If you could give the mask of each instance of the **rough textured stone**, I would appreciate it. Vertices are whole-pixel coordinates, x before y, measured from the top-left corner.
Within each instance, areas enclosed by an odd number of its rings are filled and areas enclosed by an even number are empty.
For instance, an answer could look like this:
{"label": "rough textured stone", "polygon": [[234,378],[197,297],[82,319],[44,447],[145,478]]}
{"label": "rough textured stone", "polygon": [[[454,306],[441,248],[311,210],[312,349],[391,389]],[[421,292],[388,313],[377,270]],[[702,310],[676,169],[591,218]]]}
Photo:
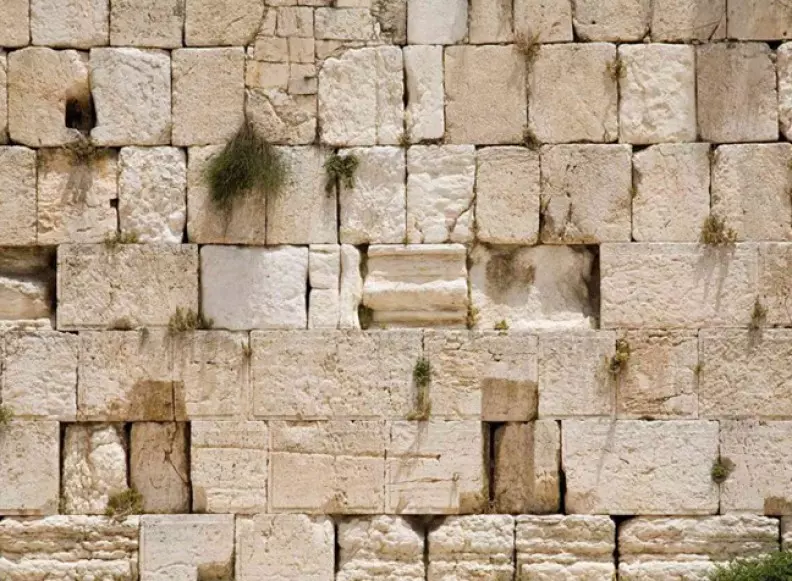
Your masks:
{"label": "rough textured stone", "polygon": [[68,514],[90,514],[103,515],[106,510],[109,497],[119,493],[127,489],[127,440],[122,424],[92,424],[66,425],[63,456],[62,511]]}
{"label": "rough textured stone", "polygon": [[319,244],[309,246],[309,282],[312,289],[338,289],[339,285],[340,271],[340,246],[333,244]]}
{"label": "rough textured stone", "polygon": [[311,289],[309,295],[308,329],[334,329],[338,328],[339,320],[339,291],[336,289]]}
{"label": "rough textured stone", "polygon": [[[0,464],[3,468],[0,472],[0,515],[44,515],[57,513],[59,504],[60,472],[60,443],[59,424],[55,421],[35,421],[13,420],[0,430]],[[6,521],[0,521],[1,526]]]}
{"label": "rough textured stone", "polygon": [[536,40],[543,43],[556,42],[569,42],[573,41],[572,18],[572,4],[570,0],[516,0],[514,4],[514,28],[516,33],[530,39],[536,36]]}
{"label": "rough textured stone", "polygon": [[470,27],[469,40],[470,44],[483,44],[507,42],[511,40],[513,24],[512,5],[511,0],[473,0],[470,5],[469,23]]}
{"label": "rough textured stone", "polygon": [[[7,59],[5,51],[0,48],[0,89],[5,89],[0,91],[0,144],[5,144],[8,140],[8,95],[7,86],[8,70]],[[4,18],[0,13],[0,21]],[[2,33],[0,33],[0,40],[2,40]],[[0,22],[0,26],[2,26],[2,22]]]}
{"label": "rough textured stone", "polygon": [[649,31],[649,24],[652,12],[651,0],[574,0],[573,4],[574,8],[573,21],[576,33],[582,40],[591,41],[635,41],[643,39]]}
{"label": "rough textured stone", "polygon": [[374,40],[377,35],[376,20],[370,8],[348,8],[342,9],[335,7],[331,8],[317,8],[315,12],[315,39],[331,40],[362,41]]}
{"label": "rough textured stone", "polygon": [[165,423],[139,422],[133,424],[131,430],[130,461],[130,485],[142,495],[143,513],[185,513],[190,511],[190,472],[188,460],[187,423]]}
{"label": "rough textured stone", "polygon": [[463,40],[467,34],[468,12],[468,2],[464,0],[408,0],[407,39],[410,44],[454,44]]}
{"label": "rough textured stone", "polygon": [[141,47],[170,48],[180,48],[182,43],[185,0],[112,0],[110,8],[110,45],[131,45]]}
{"label": "rough textured stone", "polygon": [[702,41],[723,39],[726,33],[726,0],[653,0],[652,10],[651,33],[653,41],[676,41],[695,40]]}
{"label": "rough textured stone", "polygon": [[511,581],[514,577],[514,518],[507,515],[474,515],[470,516],[449,517],[440,526],[429,532],[427,541],[429,549],[428,581],[441,581],[451,579],[462,581],[474,581],[480,579],[487,579],[493,581]]}
{"label": "rough textured stone", "polygon": [[443,73],[443,49],[439,46],[405,46],[403,50],[408,100],[405,115],[407,136],[413,143],[426,139],[439,139],[444,136],[445,128]]}
{"label": "rough textured stone", "polygon": [[379,580],[424,581],[426,577],[424,562],[424,537],[404,519],[398,516],[381,515],[369,518],[357,518],[344,521],[338,525],[337,542],[339,546],[337,581]]}
{"label": "rough textured stone", "polygon": [[341,273],[339,293],[339,329],[360,329],[359,312],[359,306],[362,302],[363,280],[360,268],[361,264],[361,252],[355,247],[344,243],[341,247]]}
{"label": "rough textured stone", "polygon": [[718,455],[718,423],[705,421],[681,421],[649,422],[626,420],[596,420],[566,420],[562,422],[562,460],[566,477],[565,511],[572,513],[603,514],[689,515],[712,514],[718,511],[718,488],[711,478],[711,468]]}
{"label": "rough textured stone", "polygon": [[248,89],[246,93],[246,115],[266,139],[273,143],[279,143],[296,145],[313,143],[316,139],[317,121],[317,95],[292,95],[279,88],[264,88],[262,89]]}
{"label": "rough textured stone", "polygon": [[12,48],[27,45],[30,40],[29,0],[6,0],[0,8],[0,46]]}
{"label": "rough textured stone", "polygon": [[109,38],[109,0],[30,0],[30,27],[33,44],[61,47],[89,48],[93,46],[107,45]]}
{"label": "rough textured stone", "polygon": [[34,245],[36,241],[36,151],[22,147],[10,146],[12,147],[0,147],[0,190],[2,194],[0,198],[0,245]]}
{"label": "rough textured stone", "polygon": [[778,89],[779,114],[782,131],[788,140],[792,141],[792,43],[785,43],[777,49]]}
{"label": "rough textured stone", "polygon": [[526,71],[524,58],[514,46],[455,46],[445,49],[446,135],[449,143],[463,144],[467,143],[484,144],[519,143],[523,141],[523,129],[527,121]]}
{"label": "rough textured stone", "polygon": [[742,2],[728,2],[728,38],[772,41],[792,38],[792,6],[784,1],[764,0],[746,0]]}
{"label": "rough textured stone", "polygon": [[53,263],[54,259],[54,250],[41,247],[18,248],[14,247],[3,247],[0,252],[0,321],[11,321],[11,327],[24,326],[49,328],[53,327],[51,319],[55,292]]}
{"label": "rough textured stone", "polygon": [[246,45],[250,43],[256,33],[264,15],[264,3],[260,0],[237,0],[223,4],[223,9],[219,9],[215,0],[186,0],[185,41],[188,46],[237,45]]}
{"label": "rough textured stone", "polygon": [[[768,243],[759,245],[759,275],[757,293],[757,298],[762,306],[766,308],[765,325],[770,326],[789,327],[792,322],[792,282],[789,277],[790,268],[792,268],[792,244],[786,243]],[[762,321],[757,321],[761,327]]]}

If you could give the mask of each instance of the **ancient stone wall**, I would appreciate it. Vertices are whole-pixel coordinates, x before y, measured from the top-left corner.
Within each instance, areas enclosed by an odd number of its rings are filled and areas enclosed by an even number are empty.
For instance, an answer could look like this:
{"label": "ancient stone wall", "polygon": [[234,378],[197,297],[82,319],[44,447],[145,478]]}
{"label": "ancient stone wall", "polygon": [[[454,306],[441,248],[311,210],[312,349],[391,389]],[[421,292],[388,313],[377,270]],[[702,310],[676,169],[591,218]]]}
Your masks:
{"label": "ancient stone wall", "polygon": [[[792,534],[792,0],[0,0],[0,522],[0,581],[286,581],[433,581],[704,580],[717,562],[780,549]],[[243,189],[241,197],[221,206],[211,175],[242,127],[265,138],[284,173],[280,189]]]}

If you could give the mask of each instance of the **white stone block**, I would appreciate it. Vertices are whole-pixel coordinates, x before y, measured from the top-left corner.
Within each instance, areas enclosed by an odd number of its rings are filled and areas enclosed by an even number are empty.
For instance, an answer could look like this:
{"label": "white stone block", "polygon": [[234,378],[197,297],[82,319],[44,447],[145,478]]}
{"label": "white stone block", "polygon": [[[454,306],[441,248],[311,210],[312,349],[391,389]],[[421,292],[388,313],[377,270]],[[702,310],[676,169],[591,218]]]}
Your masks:
{"label": "white stone block", "polygon": [[187,432],[189,425],[185,423],[175,423],[137,422],[132,424],[131,431],[129,471],[129,485],[142,495],[142,512],[147,513],[186,513],[190,511],[190,473]]}
{"label": "white stone block", "polygon": [[326,8],[317,8],[314,16],[315,38],[327,40],[362,41],[376,40],[377,35],[376,18],[369,7],[361,8],[351,8],[328,7]]}
{"label": "white stone block", "polygon": [[405,46],[403,50],[408,100],[405,116],[407,135],[411,142],[443,138],[445,132],[443,50],[441,46],[420,45],[422,46]]}
{"label": "white stone block", "polygon": [[410,44],[455,44],[461,42],[467,36],[468,12],[468,2],[464,0],[408,0],[407,39]]}
{"label": "white stone block", "polygon": [[424,537],[407,521],[399,516],[379,515],[369,518],[356,518],[343,521],[339,524],[337,532],[337,542],[339,546],[337,581],[377,580],[424,581],[426,577],[424,561]]}
{"label": "white stone block", "polygon": [[59,423],[55,421],[37,421],[13,420],[0,430],[0,464],[3,468],[0,472],[0,515],[40,515],[57,514],[59,506],[60,480],[60,442]]}
{"label": "white stone block", "polygon": [[573,42],[572,15],[572,0],[515,0],[514,7],[514,28],[516,33],[524,35],[528,39],[533,38],[535,34],[537,41],[545,43],[558,42]]}
{"label": "white stone block", "polygon": [[271,142],[296,145],[313,143],[316,139],[317,123],[317,95],[289,95],[285,89],[276,87],[259,89],[249,88],[246,94],[246,114],[249,120],[253,122],[264,138]]}
{"label": "white stone block", "polygon": [[34,245],[36,241],[36,195],[37,163],[35,150],[16,146],[0,147],[0,204],[0,244],[12,246]]}
{"label": "white stone block", "polygon": [[443,581],[453,579],[460,581],[472,581],[483,579],[494,581],[510,581],[515,578],[514,557],[514,536],[515,522],[513,516],[503,515],[470,515],[472,516],[449,517],[439,526],[429,532],[427,542],[429,549],[429,561],[427,580],[432,581]]}
{"label": "white stone block", "polygon": [[223,9],[219,9],[215,0],[186,0],[185,44],[189,46],[245,45],[251,42],[263,21],[265,10],[263,3],[259,0],[233,0],[223,5]]}
{"label": "white stone block", "polygon": [[652,41],[659,42],[696,40],[700,41],[719,40],[724,39],[726,32],[726,0],[654,0],[652,10],[651,31]]}
{"label": "white stone block", "polygon": [[182,44],[184,16],[184,0],[112,0],[110,8],[110,45],[128,45],[140,47],[165,48],[180,48]]}
{"label": "white stone block", "polygon": [[642,40],[648,33],[652,9],[650,0],[575,0],[573,4],[574,8],[573,20],[576,33],[583,41],[635,41]]}
{"label": "white stone block", "polygon": [[61,47],[89,48],[95,46],[107,45],[109,40],[109,0],[30,0],[30,27],[33,44]]}
{"label": "white stone block", "polygon": [[764,40],[771,41],[788,39],[792,38],[792,5],[782,1],[764,0],[746,0],[742,2],[728,2],[728,37],[742,40]]}
{"label": "white stone block", "polygon": [[788,140],[792,141],[792,43],[785,43],[778,48],[777,53],[778,89],[779,113],[781,126],[781,130]]}
{"label": "white stone block", "polygon": [[7,0],[0,8],[0,46],[11,48],[21,47],[30,43],[30,29],[29,8],[30,0]]}
{"label": "white stone block", "polygon": [[348,244],[341,244],[341,274],[339,294],[339,329],[359,329],[360,325],[358,311],[362,301],[363,285],[363,280],[360,268],[361,262],[361,254],[357,248]]}
{"label": "white stone block", "polygon": [[308,322],[308,329],[337,329],[339,325],[339,312],[340,304],[339,289],[311,289],[309,295]]}

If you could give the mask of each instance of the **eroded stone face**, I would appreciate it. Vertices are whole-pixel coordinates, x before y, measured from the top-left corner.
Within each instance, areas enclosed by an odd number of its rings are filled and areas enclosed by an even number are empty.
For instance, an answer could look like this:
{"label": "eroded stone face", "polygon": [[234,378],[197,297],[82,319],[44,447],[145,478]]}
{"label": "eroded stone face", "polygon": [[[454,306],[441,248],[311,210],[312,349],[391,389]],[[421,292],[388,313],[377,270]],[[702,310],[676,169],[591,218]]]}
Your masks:
{"label": "eroded stone face", "polygon": [[787,43],[780,46],[777,52],[778,84],[779,113],[782,130],[787,139],[792,139],[792,43]]}
{"label": "eroded stone face", "polygon": [[238,45],[245,45],[249,44],[257,31],[264,14],[264,4],[259,0],[235,0],[224,5],[224,9],[219,9],[214,0],[186,0],[185,33],[185,42],[189,46]]}
{"label": "eroded stone face", "polygon": [[449,517],[439,527],[430,531],[427,540],[429,547],[429,563],[427,579],[431,581],[439,581],[452,578],[462,581],[473,581],[477,579],[488,579],[494,581],[508,581],[514,578],[514,518],[507,515],[474,515],[470,516]]}
{"label": "eroded stone face", "polygon": [[407,39],[410,44],[454,44],[462,41],[467,34],[468,10],[468,3],[464,0],[408,0]]}
{"label": "eroded stone face", "polygon": [[407,135],[411,142],[418,142],[424,139],[439,139],[443,137],[445,130],[443,71],[443,49],[439,46],[405,46],[403,50],[408,100],[405,116]]}
{"label": "eroded stone face", "polygon": [[515,32],[525,35],[528,39],[537,34],[537,40],[544,43],[555,42],[568,42],[573,40],[572,19],[572,5],[571,0],[515,0],[514,5],[514,24]]}
{"label": "eroded stone face", "polygon": [[109,0],[72,0],[66,1],[30,0],[30,25],[33,44],[60,47],[89,48],[95,46],[107,45],[109,37]]}
{"label": "eroded stone face", "polygon": [[341,522],[338,527],[339,569],[336,577],[337,581],[353,581],[359,579],[398,579],[406,581],[421,581],[425,579],[424,552],[424,537],[402,517],[386,515],[380,515],[369,518],[354,518]]}
{"label": "eroded stone face", "polygon": [[54,256],[52,250],[39,247],[18,248],[12,247],[0,248],[0,321],[9,322],[12,327],[52,328],[52,315],[54,290],[54,273],[52,268]]}
{"label": "eroded stone face", "polygon": [[131,45],[143,47],[166,48],[179,48],[182,44],[183,27],[185,4],[185,0],[112,0],[110,8],[110,44],[115,45]]}
{"label": "eroded stone face", "polygon": [[9,47],[19,47],[28,44],[30,39],[29,0],[7,0],[0,9],[0,46]]}
{"label": "eroded stone face", "polygon": [[653,41],[719,40],[725,37],[726,31],[726,0],[654,0],[652,7],[651,34]]}
{"label": "eroded stone face", "polygon": [[[265,138],[274,143],[295,145],[312,143],[316,140],[317,118],[317,95],[294,95],[279,87],[251,88],[249,81],[246,93],[246,113],[248,117]],[[279,77],[268,76],[270,82]],[[248,61],[248,72],[252,62]],[[277,74],[282,77],[282,72]]]}
{"label": "eroded stone face", "polygon": [[754,40],[763,40],[772,41],[792,38],[792,6],[782,2],[774,2],[767,0],[748,0],[740,3],[728,3],[728,34],[730,38]]}
{"label": "eroded stone face", "polygon": [[42,421],[12,420],[0,430],[0,464],[3,468],[0,472],[0,512],[4,515],[42,515],[57,514],[59,505],[60,469],[60,444],[59,423],[55,421]]}
{"label": "eroded stone face", "polygon": [[573,20],[576,33],[581,39],[589,41],[635,41],[640,40],[648,33],[650,19],[652,12],[650,0],[574,0],[573,4],[574,8]]}
{"label": "eroded stone face", "polygon": [[190,474],[187,445],[187,423],[167,423],[139,422],[133,424],[131,429],[130,462],[130,485],[142,495],[143,513],[186,513],[190,511]]}
{"label": "eroded stone face", "polygon": [[13,147],[0,147],[0,190],[4,193],[0,199],[0,244],[13,246],[22,245],[34,245],[36,240],[36,152],[29,148],[12,146]]}

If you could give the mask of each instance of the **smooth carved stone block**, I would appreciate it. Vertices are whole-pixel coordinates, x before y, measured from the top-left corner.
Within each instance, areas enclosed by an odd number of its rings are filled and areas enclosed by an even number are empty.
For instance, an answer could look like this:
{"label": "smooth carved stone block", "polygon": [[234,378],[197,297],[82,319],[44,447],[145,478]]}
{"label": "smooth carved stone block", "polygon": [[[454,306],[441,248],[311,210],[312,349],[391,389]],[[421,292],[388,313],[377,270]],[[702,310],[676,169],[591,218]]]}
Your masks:
{"label": "smooth carved stone block", "polygon": [[572,3],[574,7],[573,20],[576,33],[583,41],[637,41],[643,39],[648,33],[652,9],[650,0],[576,0]]}
{"label": "smooth carved stone block", "polygon": [[425,139],[441,139],[445,132],[443,50],[441,46],[419,45],[421,46],[407,46],[403,48],[408,100],[405,115],[407,135],[411,142],[419,142]]}
{"label": "smooth carved stone block", "polygon": [[185,44],[189,46],[246,45],[251,42],[263,20],[265,8],[263,3],[258,0],[233,0],[224,4],[223,9],[219,9],[215,0],[186,0],[185,33]]}
{"label": "smooth carved stone block", "polygon": [[109,0],[30,0],[30,27],[33,44],[61,47],[89,48],[93,46],[107,45],[109,38]]}
{"label": "smooth carved stone block", "polygon": [[529,38],[536,36],[537,41],[544,43],[561,42],[573,42],[572,15],[572,0],[515,0],[514,7],[514,26],[515,32]]}
{"label": "smooth carved stone block", "polygon": [[[11,420],[0,432],[0,515],[38,515],[57,514],[59,505],[60,473],[60,442],[59,423],[55,421],[39,421]],[[0,521],[1,526],[7,521]]]}
{"label": "smooth carved stone block", "polygon": [[728,37],[743,40],[763,40],[772,41],[792,38],[792,5],[782,1],[764,0],[746,0],[738,3],[728,2]]}
{"label": "smooth carved stone block", "polygon": [[186,513],[190,511],[190,473],[188,457],[187,423],[167,423],[139,422],[132,424],[130,452],[130,485],[142,495],[143,513]]}
{"label": "smooth carved stone block", "polygon": [[405,518],[388,515],[379,515],[368,518],[352,518],[341,522],[337,529],[339,552],[339,568],[336,577],[336,581],[381,580],[398,579],[402,581],[424,581],[426,577],[424,561],[424,537]]}
{"label": "smooth carved stone block", "polygon": [[651,34],[653,41],[658,42],[697,40],[699,41],[720,40],[724,38],[726,33],[726,0],[654,0],[652,7]]}
{"label": "smooth carved stone block", "polygon": [[0,198],[0,244],[10,246],[36,245],[36,151],[23,147],[12,146],[10,147],[0,147],[0,190],[3,194]]}
{"label": "smooth carved stone block", "polygon": [[778,48],[777,53],[778,87],[779,114],[781,126],[781,130],[788,140],[792,141],[792,43],[785,43]]}
{"label": "smooth carved stone block", "polygon": [[131,45],[141,47],[168,48],[178,48],[182,46],[185,0],[112,0],[110,8],[110,45]]}
{"label": "smooth carved stone block", "polygon": [[470,516],[449,517],[438,527],[429,532],[427,540],[429,551],[428,581],[442,581],[452,579],[460,581],[472,581],[483,579],[494,581],[510,581],[515,578],[514,549],[514,518],[507,515],[474,515]]}
{"label": "smooth carved stone block", "polygon": [[21,47],[28,44],[30,40],[30,31],[29,6],[30,0],[6,0],[0,8],[0,46],[11,48]]}
{"label": "smooth carved stone block", "polygon": [[408,0],[407,39],[410,44],[453,44],[461,42],[467,34],[468,12],[468,3],[464,0]]}

